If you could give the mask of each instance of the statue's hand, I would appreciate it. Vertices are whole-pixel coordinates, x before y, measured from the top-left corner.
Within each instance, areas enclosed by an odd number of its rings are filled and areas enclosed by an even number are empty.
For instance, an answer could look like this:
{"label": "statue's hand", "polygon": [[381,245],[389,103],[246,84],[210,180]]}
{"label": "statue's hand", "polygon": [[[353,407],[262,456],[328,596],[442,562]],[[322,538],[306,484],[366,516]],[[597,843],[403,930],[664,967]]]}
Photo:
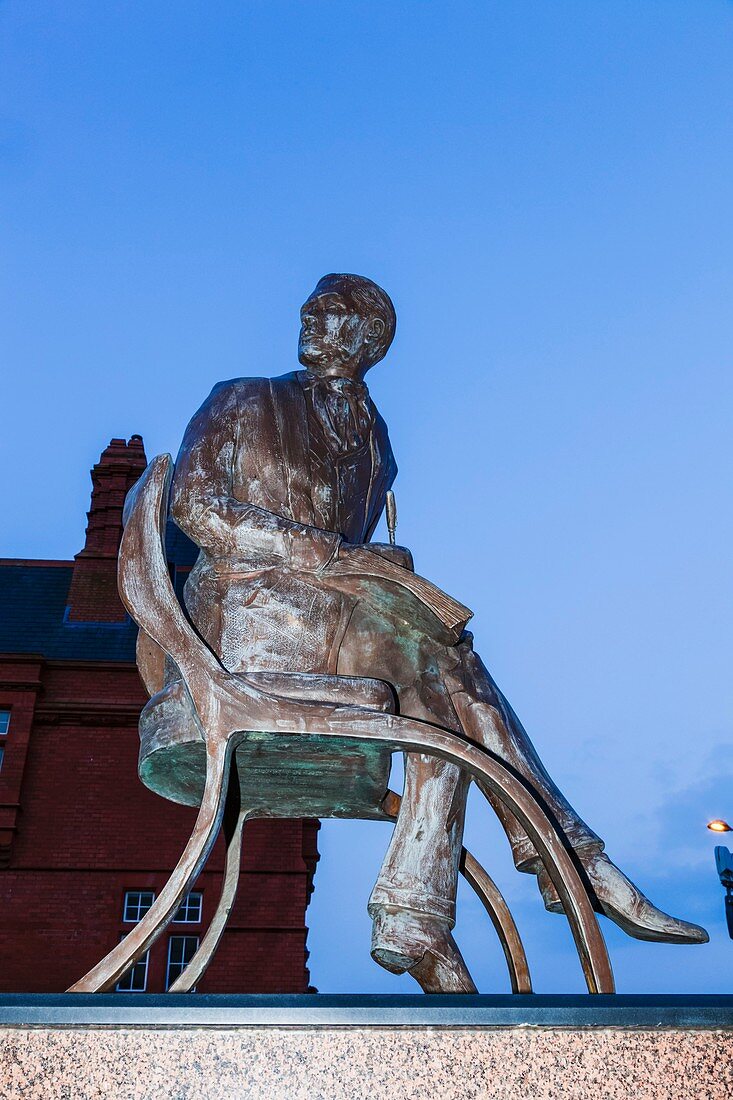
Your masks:
{"label": "statue's hand", "polygon": [[414,565],[411,551],[405,547],[381,543],[351,544],[342,542],[339,548],[337,557],[337,561],[347,561],[351,553],[355,550],[361,551],[366,550],[390,561],[414,573]]}
{"label": "statue's hand", "polygon": [[313,527],[300,527],[293,524],[293,529],[287,532],[286,537],[289,564],[294,569],[307,572],[320,572],[337,556],[343,539],[338,534]]}

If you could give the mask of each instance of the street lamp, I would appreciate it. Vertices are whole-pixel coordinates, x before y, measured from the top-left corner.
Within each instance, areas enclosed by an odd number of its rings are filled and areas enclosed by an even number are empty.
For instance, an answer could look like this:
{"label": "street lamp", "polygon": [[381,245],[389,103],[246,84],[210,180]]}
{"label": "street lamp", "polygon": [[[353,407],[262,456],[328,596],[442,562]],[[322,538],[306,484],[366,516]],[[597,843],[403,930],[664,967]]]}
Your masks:
{"label": "street lamp", "polygon": [[719,819],[715,819],[708,822],[706,827],[711,831],[721,833],[733,831],[733,828],[725,820]]}

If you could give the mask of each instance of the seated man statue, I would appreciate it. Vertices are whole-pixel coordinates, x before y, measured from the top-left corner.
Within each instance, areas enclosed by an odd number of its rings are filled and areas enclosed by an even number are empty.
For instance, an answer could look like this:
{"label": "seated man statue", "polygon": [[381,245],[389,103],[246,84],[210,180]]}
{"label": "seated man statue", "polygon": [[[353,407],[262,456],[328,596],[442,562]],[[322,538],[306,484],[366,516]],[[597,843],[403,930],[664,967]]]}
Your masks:
{"label": "seated man statue", "polygon": [[[395,331],[395,312],[389,296],[367,277],[333,273],[322,278],[302,308],[299,359],[304,369],[272,379],[244,378],[219,383],[190,422],[178,457],[172,487],[172,517],[202,551],[184,589],[187,607],[196,628],[230,672],[303,672],[375,677],[393,686],[401,713],[460,733],[496,754],[531,786],[562,830],[582,866],[597,909],[637,939],[696,944],[707,940],[705,930],[659,911],[605,855],[603,842],[578,816],[547,773],[523,727],[474,650],[469,632],[451,640],[420,622],[406,623],[388,596],[364,598],[332,583],[330,573],[351,560],[356,574],[397,471],[386,427],[363,381],[368,371],[386,355]],[[407,757],[404,795],[391,842],[368,905],[373,921],[372,956],[394,973],[410,971],[426,991],[475,992],[475,988],[452,935],[468,779],[457,767],[434,757],[411,755]],[[561,903],[525,831],[497,799],[491,800],[509,839],[517,869],[537,875],[546,908],[559,913]],[[409,551],[385,547],[377,551],[411,569]]]}

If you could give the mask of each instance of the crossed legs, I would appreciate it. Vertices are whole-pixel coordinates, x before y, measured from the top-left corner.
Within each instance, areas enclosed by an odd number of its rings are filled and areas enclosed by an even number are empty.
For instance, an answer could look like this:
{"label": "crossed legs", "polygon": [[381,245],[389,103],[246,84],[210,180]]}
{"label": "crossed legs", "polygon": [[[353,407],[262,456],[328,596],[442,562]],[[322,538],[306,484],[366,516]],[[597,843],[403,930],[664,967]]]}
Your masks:
{"label": "crossed legs", "polygon": [[[499,756],[532,788],[581,863],[597,910],[605,914],[636,938],[689,943],[706,942],[704,929],[672,917],[655,907],[603,853],[603,840],[581,819],[548,774],[529,737],[473,648],[470,633],[455,647],[443,647],[428,637],[400,634],[399,624],[385,622],[374,635],[378,623],[368,622],[369,634],[383,639],[378,653],[351,652],[348,633],[338,671],[358,672],[349,662],[360,658],[359,673],[386,679],[397,688],[401,713],[437,723],[462,734]],[[398,972],[409,970],[427,992],[472,992],[475,988],[451,933],[455,920],[455,903],[468,783],[458,769],[433,758],[411,755],[406,758],[404,795],[392,838],[368,905],[373,922],[372,955],[383,967]],[[514,816],[490,793],[485,791],[508,837],[517,870],[536,874],[547,909],[562,913],[560,901],[527,834]],[[375,611],[364,608],[354,616],[374,618]]]}

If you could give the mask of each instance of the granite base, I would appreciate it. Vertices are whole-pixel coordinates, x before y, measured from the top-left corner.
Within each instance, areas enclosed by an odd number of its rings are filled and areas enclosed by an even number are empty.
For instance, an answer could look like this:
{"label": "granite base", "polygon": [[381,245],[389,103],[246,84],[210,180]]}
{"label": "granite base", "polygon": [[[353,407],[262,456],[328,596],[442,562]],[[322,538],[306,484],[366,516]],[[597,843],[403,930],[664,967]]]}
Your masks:
{"label": "granite base", "polygon": [[[106,1097],[128,1100],[217,1100],[246,1097],[250,1100],[408,1100],[438,1097],[442,1100],[552,1098],[635,1100],[729,1100],[733,1095],[733,998],[680,998],[671,1006],[668,998],[326,998],[136,997],[18,998],[0,997],[0,1097],[51,1100],[88,1100]],[[627,1023],[618,1022],[626,1009]]]}

